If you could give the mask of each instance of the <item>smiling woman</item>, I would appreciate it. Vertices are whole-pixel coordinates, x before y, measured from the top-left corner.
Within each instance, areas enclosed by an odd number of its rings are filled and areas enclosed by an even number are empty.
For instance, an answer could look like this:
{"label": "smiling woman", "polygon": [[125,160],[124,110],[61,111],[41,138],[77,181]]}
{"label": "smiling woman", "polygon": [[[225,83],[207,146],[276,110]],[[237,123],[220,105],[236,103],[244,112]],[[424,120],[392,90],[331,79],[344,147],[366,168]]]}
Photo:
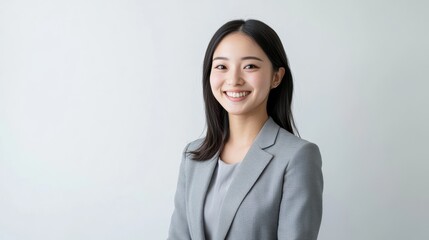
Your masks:
{"label": "smiling woman", "polygon": [[205,56],[203,74],[203,90],[206,113],[207,129],[206,136],[188,144],[184,150],[175,198],[175,209],[172,216],[169,233],[169,239],[312,239],[317,239],[322,213],[322,202],[323,180],[321,169],[321,158],[318,146],[294,135],[296,131],[291,109],[293,86],[292,76],[283,46],[275,31],[259,20],[235,20],[225,24],[216,32],[209,44]]}
{"label": "smiling woman", "polygon": [[267,113],[266,108],[269,91],[279,84],[286,70],[282,67],[275,72],[268,57],[260,47],[249,37],[245,33],[237,32],[228,35],[221,41],[215,50],[210,78],[211,89],[216,99],[229,114],[229,118],[241,115],[264,115],[263,118],[267,119]]}

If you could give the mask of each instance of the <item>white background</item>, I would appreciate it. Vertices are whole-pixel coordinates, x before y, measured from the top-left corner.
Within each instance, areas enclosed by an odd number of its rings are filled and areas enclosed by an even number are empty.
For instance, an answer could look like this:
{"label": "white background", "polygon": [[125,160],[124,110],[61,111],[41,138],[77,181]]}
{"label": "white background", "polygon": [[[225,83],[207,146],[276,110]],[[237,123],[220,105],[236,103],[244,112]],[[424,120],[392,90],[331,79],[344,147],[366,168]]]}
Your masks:
{"label": "white background", "polygon": [[429,239],[428,224],[429,204],[428,178],[429,162],[428,145],[429,99],[428,95],[429,61],[428,3],[424,1],[369,0],[287,1],[151,1],[89,0],[59,1],[0,0],[0,240],[151,239],[165,239],[167,235],[181,154],[186,143],[203,135],[204,119],[201,85],[202,62],[205,49],[213,33],[225,22],[237,18],[255,18],[264,21],[276,30],[282,40],[289,58],[295,82],[294,114],[302,137],[318,144],[322,152],[325,183],[323,220],[319,236],[323,240]]}

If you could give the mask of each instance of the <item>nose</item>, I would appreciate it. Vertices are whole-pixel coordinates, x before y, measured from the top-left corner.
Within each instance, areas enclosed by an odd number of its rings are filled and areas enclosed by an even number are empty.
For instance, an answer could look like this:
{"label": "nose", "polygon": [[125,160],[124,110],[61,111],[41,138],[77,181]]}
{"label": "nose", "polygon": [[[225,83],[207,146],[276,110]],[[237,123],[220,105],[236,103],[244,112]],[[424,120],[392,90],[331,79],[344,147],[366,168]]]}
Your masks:
{"label": "nose", "polygon": [[241,85],[244,83],[244,79],[242,78],[240,69],[238,68],[233,68],[235,69],[231,69],[227,75],[225,81],[227,85],[234,86]]}

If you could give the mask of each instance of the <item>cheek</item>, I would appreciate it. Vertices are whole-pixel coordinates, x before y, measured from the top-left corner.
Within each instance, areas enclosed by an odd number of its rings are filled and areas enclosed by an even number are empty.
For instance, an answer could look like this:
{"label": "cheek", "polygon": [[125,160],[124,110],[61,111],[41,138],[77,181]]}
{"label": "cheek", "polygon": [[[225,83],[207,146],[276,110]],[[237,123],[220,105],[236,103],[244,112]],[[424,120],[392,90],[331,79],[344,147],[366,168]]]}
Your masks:
{"label": "cheek", "polygon": [[223,82],[222,81],[222,76],[220,74],[212,73],[211,72],[210,78],[210,82],[211,88],[214,94],[216,94],[219,90],[221,87]]}
{"label": "cheek", "polygon": [[263,73],[262,72],[248,77],[247,80],[247,82],[253,86],[253,88],[258,89],[258,91],[263,92],[267,92],[269,91],[271,86],[270,81],[271,79],[269,74]]}

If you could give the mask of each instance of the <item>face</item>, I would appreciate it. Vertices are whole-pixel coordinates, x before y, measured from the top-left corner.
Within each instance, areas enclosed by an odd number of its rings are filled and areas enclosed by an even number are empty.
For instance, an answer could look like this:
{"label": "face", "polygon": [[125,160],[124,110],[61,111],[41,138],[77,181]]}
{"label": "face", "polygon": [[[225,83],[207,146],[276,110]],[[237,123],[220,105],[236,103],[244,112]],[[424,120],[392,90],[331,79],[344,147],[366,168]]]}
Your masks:
{"label": "face", "polygon": [[279,85],[284,73],[284,68],[280,68],[278,71],[274,72],[272,65],[268,57],[255,41],[243,33],[239,32],[235,32],[224,37],[215,50],[213,55],[211,72],[210,77],[210,83],[213,94],[217,100],[230,115],[252,115],[267,114],[266,108],[269,92],[273,88]]}

